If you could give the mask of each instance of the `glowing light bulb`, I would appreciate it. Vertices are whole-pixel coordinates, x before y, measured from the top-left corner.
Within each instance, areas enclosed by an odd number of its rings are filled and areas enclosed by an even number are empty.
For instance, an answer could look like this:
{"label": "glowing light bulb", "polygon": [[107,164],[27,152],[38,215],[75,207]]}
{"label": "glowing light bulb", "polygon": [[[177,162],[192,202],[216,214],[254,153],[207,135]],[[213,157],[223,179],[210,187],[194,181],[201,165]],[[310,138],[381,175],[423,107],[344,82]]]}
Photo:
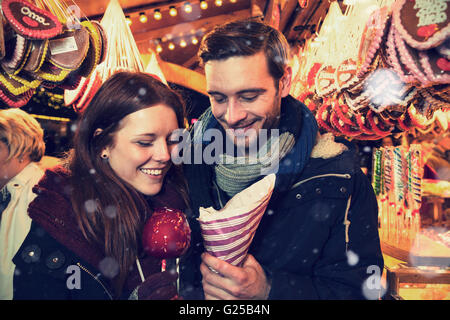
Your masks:
{"label": "glowing light bulb", "polygon": [[201,9],[206,10],[208,7],[208,5],[206,1],[205,0],[201,0],[203,1],[200,1],[200,7]]}
{"label": "glowing light bulb", "polygon": [[198,39],[194,36],[191,41],[193,45],[194,43],[194,45],[198,44],[199,40],[198,42]]}
{"label": "glowing light bulb", "polygon": [[146,23],[148,19],[145,13],[140,13],[139,17],[139,21],[142,23]]}
{"label": "glowing light bulb", "polygon": [[177,9],[173,6],[171,6],[169,10],[169,15],[173,17],[177,16]]}
{"label": "glowing light bulb", "polygon": [[180,46],[184,48],[185,46],[186,48],[187,44],[185,40],[183,38],[180,42]]}
{"label": "glowing light bulb", "polygon": [[175,45],[171,42],[171,44],[170,42],[168,46],[169,50],[174,50],[175,49]]}
{"label": "glowing light bulb", "polygon": [[191,4],[187,2],[184,6],[184,10],[186,13],[190,13],[192,12],[192,8]]}
{"label": "glowing light bulb", "polygon": [[162,15],[159,9],[155,9],[154,14],[154,19],[157,20],[161,20],[162,16]]}
{"label": "glowing light bulb", "polygon": [[156,47],[156,52],[159,53],[163,51],[161,50],[163,50],[161,45],[159,43]]}
{"label": "glowing light bulb", "polygon": [[129,27],[132,23],[132,22],[129,16],[126,16],[126,22]]}
{"label": "glowing light bulb", "polygon": [[236,0],[230,0],[231,3],[236,3],[238,1]]}
{"label": "glowing light bulb", "polygon": [[215,0],[215,5],[218,6],[222,6],[223,2],[222,0]]}

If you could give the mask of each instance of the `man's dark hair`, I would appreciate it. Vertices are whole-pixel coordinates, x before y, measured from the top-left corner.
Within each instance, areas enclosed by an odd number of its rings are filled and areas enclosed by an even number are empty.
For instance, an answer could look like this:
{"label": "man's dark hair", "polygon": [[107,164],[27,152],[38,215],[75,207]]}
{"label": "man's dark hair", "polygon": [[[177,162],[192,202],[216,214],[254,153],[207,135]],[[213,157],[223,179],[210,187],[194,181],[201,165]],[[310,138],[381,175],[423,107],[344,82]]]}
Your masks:
{"label": "man's dark hair", "polygon": [[231,57],[244,56],[251,56],[260,52],[264,52],[267,60],[269,72],[276,82],[280,80],[284,73],[287,64],[289,60],[289,46],[286,39],[281,32],[264,23],[254,19],[246,19],[232,22],[217,26],[203,38],[198,55],[203,65],[211,60],[224,60]]}

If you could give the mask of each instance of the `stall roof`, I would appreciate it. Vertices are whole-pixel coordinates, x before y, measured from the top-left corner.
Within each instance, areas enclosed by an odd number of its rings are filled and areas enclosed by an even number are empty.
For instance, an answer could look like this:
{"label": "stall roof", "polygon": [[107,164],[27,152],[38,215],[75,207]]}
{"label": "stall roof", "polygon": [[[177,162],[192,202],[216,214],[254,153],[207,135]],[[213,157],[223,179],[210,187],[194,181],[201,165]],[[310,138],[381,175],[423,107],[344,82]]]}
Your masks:
{"label": "stall roof", "polygon": [[[130,27],[140,51],[143,55],[151,50],[155,50],[158,43],[162,46],[162,50],[158,56],[164,61],[174,63],[193,70],[201,71],[196,56],[198,49],[199,43],[191,43],[195,35],[198,40],[216,25],[229,21],[245,18],[260,16],[266,19],[270,16],[274,1],[281,7],[280,22],[280,28],[292,45],[300,44],[314,33],[327,13],[330,4],[330,0],[204,0],[207,4],[207,9],[200,9],[200,0],[186,1],[132,0],[118,0],[125,14],[131,19]],[[81,8],[81,14],[91,19],[101,20],[110,0],[73,0]],[[162,14],[161,20],[156,20],[153,15],[156,9]],[[177,15],[173,17],[168,14],[171,7],[176,7]],[[187,13],[183,10],[188,2],[192,8],[192,12]],[[143,23],[139,19],[141,14],[147,15],[147,21]],[[173,50],[168,49],[169,42],[173,42],[175,46]],[[182,39],[187,43],[184,47],[180,45]],[[70,4],[74,2],[71,0],[65,0]],[[342,1],[338,1],[342,5]]]}

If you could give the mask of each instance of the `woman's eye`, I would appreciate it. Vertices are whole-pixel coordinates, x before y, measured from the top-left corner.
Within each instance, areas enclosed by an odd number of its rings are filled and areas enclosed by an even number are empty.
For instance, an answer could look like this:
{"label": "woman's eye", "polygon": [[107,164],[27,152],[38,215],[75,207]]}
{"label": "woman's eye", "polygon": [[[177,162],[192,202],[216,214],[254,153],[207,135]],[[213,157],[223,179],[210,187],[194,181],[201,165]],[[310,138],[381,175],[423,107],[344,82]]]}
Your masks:
{"label": "woman's eye", "polygon": [[151,142],[141,141],[137,141],[137,143],[139,146],[146,147],[152,146],[152,143]]}

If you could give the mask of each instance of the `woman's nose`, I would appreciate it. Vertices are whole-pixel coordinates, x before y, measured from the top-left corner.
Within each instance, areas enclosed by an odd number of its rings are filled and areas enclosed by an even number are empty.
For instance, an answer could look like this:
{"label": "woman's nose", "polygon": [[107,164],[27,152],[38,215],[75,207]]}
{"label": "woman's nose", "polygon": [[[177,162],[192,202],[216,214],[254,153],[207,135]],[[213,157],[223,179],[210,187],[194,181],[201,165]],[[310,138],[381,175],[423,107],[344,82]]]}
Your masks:
{"label": "woman's nose", "polygon": [[169,146],[168,146],[166,141],[162,142],[161,142],[158,144],[154,154],[153,157],[156,161],[163,162],[167,162],[170,160],[171,156]]}

